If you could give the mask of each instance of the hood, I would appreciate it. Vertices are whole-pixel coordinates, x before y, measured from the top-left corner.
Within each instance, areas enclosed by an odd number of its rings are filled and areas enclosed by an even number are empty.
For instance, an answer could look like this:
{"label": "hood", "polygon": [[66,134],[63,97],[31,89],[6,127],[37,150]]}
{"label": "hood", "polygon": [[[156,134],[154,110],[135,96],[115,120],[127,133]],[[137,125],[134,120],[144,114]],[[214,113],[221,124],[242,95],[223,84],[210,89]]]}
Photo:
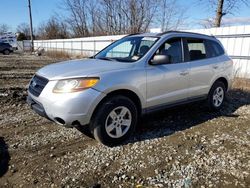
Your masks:
{"label": "hood", "polygon": [[57,63],[45,66],[39,70],[38,70],[37,74],[46,78],[50,80],[54,80],[61,79],[76,77],[86,77],[89,75],[97,74],[97,73],[109,71],[118,69],[122,69],[126,68],[131,67],[132,63],[123,63],[115,61],[102,60],[94,59],[83,59],[79,60],[74,60]]}

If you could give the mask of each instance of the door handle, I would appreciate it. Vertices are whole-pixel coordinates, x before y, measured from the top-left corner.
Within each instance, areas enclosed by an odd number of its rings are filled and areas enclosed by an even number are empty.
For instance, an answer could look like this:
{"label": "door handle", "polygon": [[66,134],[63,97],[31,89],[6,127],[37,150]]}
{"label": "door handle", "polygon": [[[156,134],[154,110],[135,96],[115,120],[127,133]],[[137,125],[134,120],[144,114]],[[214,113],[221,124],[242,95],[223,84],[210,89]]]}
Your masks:
{"label": "door handle", "polygon": [[181,70],[180,75],[185,76],[190,73],[187,71],[182,71]]}
{"label": "door handle", "polygon": [[214,68],[212,69],[218,69],[218,67],[220,66],[216,65],[211,66]]}

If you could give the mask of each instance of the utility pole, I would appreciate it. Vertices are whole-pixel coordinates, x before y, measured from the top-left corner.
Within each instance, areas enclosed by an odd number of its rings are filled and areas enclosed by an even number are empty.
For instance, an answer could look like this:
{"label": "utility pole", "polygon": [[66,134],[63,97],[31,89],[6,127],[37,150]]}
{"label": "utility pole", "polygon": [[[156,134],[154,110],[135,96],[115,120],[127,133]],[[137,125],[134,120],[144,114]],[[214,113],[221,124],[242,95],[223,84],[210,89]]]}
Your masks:
{"label": "utility pole", "polygon": [[31,4],[30,0],[28,0],[29,15],[30,21],[30,30],[31,44],[31,49],[32,53],[34,49],[33,34],[33,30],[32,17],[31,8]]}

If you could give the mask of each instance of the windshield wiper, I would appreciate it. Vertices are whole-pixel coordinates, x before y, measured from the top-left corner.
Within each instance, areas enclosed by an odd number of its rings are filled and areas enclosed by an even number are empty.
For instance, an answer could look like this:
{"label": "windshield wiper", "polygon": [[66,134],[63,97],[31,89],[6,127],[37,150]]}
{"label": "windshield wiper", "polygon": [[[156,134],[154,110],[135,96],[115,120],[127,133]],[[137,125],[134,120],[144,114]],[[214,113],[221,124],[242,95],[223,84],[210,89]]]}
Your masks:
{"label": "windshield wiper", "polygon": [[99,57],[101,58],[96,58],[98,59],[111,61],[114,61],[114,59],[107,57]]}
{"label": "windshield wiper", "polygon": [[130,59],[118,58],[113,58],[116,60],[122,62],[134,62],[135,60]]}

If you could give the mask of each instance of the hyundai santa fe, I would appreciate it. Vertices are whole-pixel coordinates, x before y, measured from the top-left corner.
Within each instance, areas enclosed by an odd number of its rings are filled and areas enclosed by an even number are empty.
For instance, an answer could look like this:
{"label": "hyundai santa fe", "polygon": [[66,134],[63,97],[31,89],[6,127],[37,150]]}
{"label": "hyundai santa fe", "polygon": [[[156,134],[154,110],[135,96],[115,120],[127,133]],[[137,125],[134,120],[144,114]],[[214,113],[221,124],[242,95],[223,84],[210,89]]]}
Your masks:
{"label": "hyundai santa fe", "polygon": [[158,34],[137,34],[127,36],[111,44],[94,56],[88,59],[74,60],[48,65],[40,69],[33,77],[29,84],[27,101],[33,110],[40,115],[49,119],[61,125],[70,127],[81,126],[86,126],[95,139],[106,145],[115,145],[119,144],[125,140],[133,133],[139,117],[148,113],[165,108],[200,100],[206,101],[210,110],[219,110],[222,106],[225,99],[226,92],[230,89],[232,82],[232,61],[225,52],[223,46],[215,37],[200,34],[172,31]]}

